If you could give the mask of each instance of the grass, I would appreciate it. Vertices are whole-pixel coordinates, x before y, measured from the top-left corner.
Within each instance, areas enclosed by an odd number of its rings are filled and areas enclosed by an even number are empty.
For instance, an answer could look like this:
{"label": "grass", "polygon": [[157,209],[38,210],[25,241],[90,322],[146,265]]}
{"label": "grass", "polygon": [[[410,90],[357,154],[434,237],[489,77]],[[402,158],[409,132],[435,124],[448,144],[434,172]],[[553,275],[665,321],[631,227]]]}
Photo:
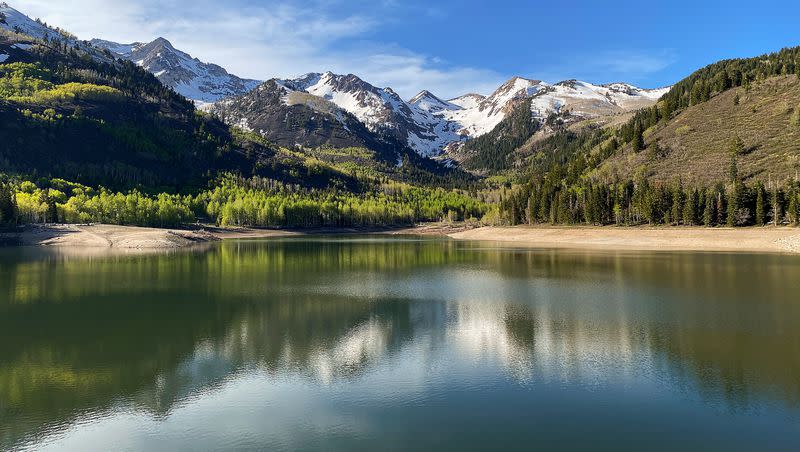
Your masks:
{"label": "grass", "polygon": [[[634,169],[645,165],[652,179],[667,182],[679,177],[687,184],[707,185],[727,180],[730,158],[729,150],[731,140],[737,136],[743,141],[745,150],[738,160],[739,174],[747,181],[760,180],[766,182],[770,179],[781,182],[793,179],[800,166],[800,81],[796,75],[775,77],[753,84],[750,89],[740,88],[729,90],[704,103],[690,107],[669,122],[658,124],[658,130],[647,136],[647,145],[657,142],[662,151],[655,157],[646,153],[633,154],[629,149],[610,158],[604,167],[604,171],[622,176],[631,176]],[[738,105],[734,100],[739,97]]]}

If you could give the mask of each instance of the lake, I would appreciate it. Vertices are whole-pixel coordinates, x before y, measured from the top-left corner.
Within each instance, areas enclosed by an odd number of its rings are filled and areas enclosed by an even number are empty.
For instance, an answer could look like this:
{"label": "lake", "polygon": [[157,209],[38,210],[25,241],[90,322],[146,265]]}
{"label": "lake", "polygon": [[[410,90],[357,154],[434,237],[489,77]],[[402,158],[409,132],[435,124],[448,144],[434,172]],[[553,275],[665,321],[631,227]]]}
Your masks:
{"label": "lake", "polygon": [[800,257],[783,255],[631,252],[525,249],[482,243],[408,237],[346,236],[215,243],[201,248],[148,254],[124,253],[98,254],[79,249],[0,248],[0,449],[27,450],[495,450],[499,449],[800,450]]}

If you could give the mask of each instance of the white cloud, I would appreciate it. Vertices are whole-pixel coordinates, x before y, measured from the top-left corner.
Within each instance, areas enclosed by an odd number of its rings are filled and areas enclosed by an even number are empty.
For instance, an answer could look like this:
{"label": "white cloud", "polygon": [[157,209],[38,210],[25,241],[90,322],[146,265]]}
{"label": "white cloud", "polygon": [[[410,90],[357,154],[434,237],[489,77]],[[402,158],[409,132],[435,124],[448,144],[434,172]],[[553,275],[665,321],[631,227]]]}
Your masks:
{"label": "white cloud", "polygon": [[73,0],[65,1],[43,0],[21,0],[11,5],[32,17],[39,17],[51,24],[67,29],[83,39],[100,38],[121,42],[148,41],[162,35],[177,47],[204,61],[213,62],[240,76],[259,79],[294,76],[309,72],[333,71],[339,73],[355,73],[371,83],[381,86],[390,86],[407,99],[423,89],[427,89],[442,97],[453,97],[468,92],[490,92],[503,82],[503,77],[490,70],[450,65],[433,56],[419,55],[402,48],[370,40],[368,35],[382,24],[380,18],[354,14],[332,14],[325,9],[326,0],[319,0],[318,9],[313,5],[297,6],[297,2],[253,5],[242,0],[193,0]]}

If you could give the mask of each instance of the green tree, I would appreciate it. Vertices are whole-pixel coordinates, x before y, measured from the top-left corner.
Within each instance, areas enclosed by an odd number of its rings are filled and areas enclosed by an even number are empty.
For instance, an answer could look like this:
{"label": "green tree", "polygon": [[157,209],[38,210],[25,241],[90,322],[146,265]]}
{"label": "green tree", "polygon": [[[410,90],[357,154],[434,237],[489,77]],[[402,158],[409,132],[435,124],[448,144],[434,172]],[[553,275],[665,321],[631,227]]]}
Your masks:
{"label": "green tree", "polygon": [[682,221],[683,217],[683,209],[685,201],[683,192],[682,183],[680,179],[678,179],[673,186],[672,195],[671,218],[671,222],[676,225]]}
{"label": "green tree", "polygon": [[726,225],[729,227],[733,227],[737,225],[737,218],[736,216],[739,209],[739,198],[740,192],[738,184],[734,182],[730,187],[728,191],[727,214]]}
{"label": "green tree", "polygon": [[715,223],[716,213],[715,209],[716,203],[716,197],[713,191],[707,190],[706,197],[703,215],[703,224],[708,227],[712,227]]}
{"label": "green tree", "polygon": [[633,133],[632,145],[633,151],[638,153],[640,151],[644,148],[644,142],[642,126],[641,122],[636,121]]}
{"label": "green tree", "polygon": [[787,213],[792,224],[797,225],[800,221],[800,193],[793,189],[790,194],[789,203]]}
{"label": "green tree", "polygon": [[755,221],[757,226],[764,226],[766,223],[766,194],[765,189],[763,183],[759,182],[756,188],[756,208]]}
{"label": "green tree", "polygon": [[683,209],[683,224],[687,226],[693,226],[698,223],[699,213],[699,192],[695,189],[685,196],[685,205]]}
{"label": "green tree", "polygon": [[737,135],[731,142],[729,148],[730,159],[729,168],[729,182],[734,183],[737,181],[739,176],[738,171],[738,157],[743,151],[744,145],[741,139]]}
{"label": "green tree", "polygon": [[778,226],[780,224],[782,217],[782,209],[780,199],[780,195],[779,190],[776,184],[774,189],[772,193],[772,221],[774,226]]}
{"label": "green tree", "polygon": [[16,191],[14,187],[11,183],[6,183],[0,182],[0,225],[12,225],[17,223],[17,208],[15,196]]}

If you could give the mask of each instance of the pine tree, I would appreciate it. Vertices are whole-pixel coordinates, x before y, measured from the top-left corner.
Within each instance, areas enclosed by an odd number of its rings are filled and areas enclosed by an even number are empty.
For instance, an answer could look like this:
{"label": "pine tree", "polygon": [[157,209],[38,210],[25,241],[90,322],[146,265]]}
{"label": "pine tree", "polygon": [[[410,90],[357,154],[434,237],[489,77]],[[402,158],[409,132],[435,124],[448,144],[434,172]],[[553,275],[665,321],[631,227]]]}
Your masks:
{"label": "pine tree", "polygon": [[741,139],[737,135],[731,142],[729,149],[730,156],[729,173],[729,182],[733,183],[735,184],[738,180],[738,157],[743,151],[744,145]]}
{"label": "pine tree", "polygon": [[681,222],[683,215],[684,194],[683,192],[682,185],[680,178],[675,184],[673,188],[672,197],[671,216],[671,222],[676,225],[677,225]]}
{"label": "pine tree", "polygon": [[715,208],[716,202],[716,198],[711,190],[709,190],[706,195],[705,206],[703,214],[703,224],[708,227],[714,226],[715,222],[716,213]]}
{"label": "pine tree", "polygon": [[776,184],[772,194],[772,203],[773,225],[778,226],[781,220],[781,207],[780,203],[779,190]]}
{"label": "pine tree", "polygon": [[12,225],[17,223],[17,209],[15,197],[15,187],[10,183],[4,183],[0,182],[0,225]]}
{"label": "pine tree", "polygon": [[797,225],[800,220],[798,216],[800,208],[798,199],[800,195],[793,190],[790,196],[788,211],[789,218],[793,225]]}
{"label": "pine tree", "polygon": [[688,226],[692,226],[696,225],[698,220],[699,200],[699,193],[695,188],[691,193],[687,194],[686,198],[686,202],[683,211],[683,221],[684,225]]}
{"label": "pine tree", "polygon": [[756,216],[755,220],[757,226],[763,226],[766,224],[765,220],[766,216],[765,207],[766,195],[763,183],[759,182],[756,188]]}
{"label": "pine tree", "polygon": [[643,132],[641,122],[637,121],[634,126],[632,145],[633,151],[638,153],[640,151],[644,148],[644,143]]}
{"label": "pine tree", "polygon": [[736,226],[736,215],[739,209],[739,189],[738,184],[733,183],[728,191],[727,215],[727,219],[726,223],[728,227],[732,227]]}

